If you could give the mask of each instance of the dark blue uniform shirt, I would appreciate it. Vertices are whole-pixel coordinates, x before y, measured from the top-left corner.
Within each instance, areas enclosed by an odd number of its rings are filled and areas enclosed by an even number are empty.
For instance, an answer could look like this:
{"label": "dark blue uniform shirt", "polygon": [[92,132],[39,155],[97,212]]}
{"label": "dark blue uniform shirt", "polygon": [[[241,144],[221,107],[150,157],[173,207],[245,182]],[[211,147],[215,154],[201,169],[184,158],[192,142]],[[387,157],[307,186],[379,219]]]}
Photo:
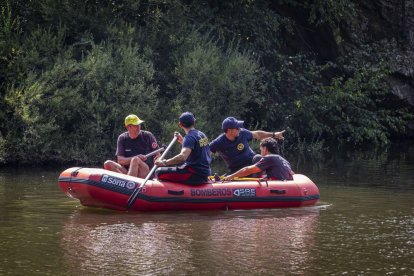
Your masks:
{"label": "dark blue uniform shirt", "polygon": [[191,129],[188,134],[184,137],[182,147],[189,148],[193,151],[191,153],[185,162],[187,166],[188,166],[195,170],[199,175],[204,176],[209,176],[211,173],[210,165],[211,161],[209,145],[208,139],[204,133],[195,129]]}
{"label": "dark blue uniform shirt", "polygon": [[239,169],[252,164],[252,159],[255,154],[250,147],[248,142],[253,139],[253,133],[247,129],[241,128],[239,135],[235,140],[236,141],[231,141],[226,137],[224,133],[222,134],[210,143],[210,151],[214,153],[218,152],[223,159],[225,163],[229,170],[233,172],[239,170]]}

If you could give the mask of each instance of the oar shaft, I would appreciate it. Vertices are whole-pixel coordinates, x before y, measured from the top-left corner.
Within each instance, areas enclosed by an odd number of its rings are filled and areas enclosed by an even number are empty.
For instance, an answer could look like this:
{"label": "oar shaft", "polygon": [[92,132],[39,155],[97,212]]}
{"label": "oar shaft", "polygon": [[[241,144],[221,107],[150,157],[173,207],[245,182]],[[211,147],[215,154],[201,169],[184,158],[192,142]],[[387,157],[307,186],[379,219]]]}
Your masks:
{"label": "oar shaft", "polygon": [[[135,202],[139,194],[139,193],[149,179],[157,168],[159,167],[155,165],[154,165],[152,169],[150,171],[147,176],[138,188],[135,190],[133,192],[128,200],[127,205],[128,210]],[[170,143],[161,156],[160,159],[163,159],[166,155],[175,142],[176,142],[177,138],[175,135],[173,139]]]}
{"label": "oar shaft", "polygon": [[152,152],[147,154],[148,155],[145,155],[146,158],[150,157],[156,154],[165,150],[165,147],[162,147]]}

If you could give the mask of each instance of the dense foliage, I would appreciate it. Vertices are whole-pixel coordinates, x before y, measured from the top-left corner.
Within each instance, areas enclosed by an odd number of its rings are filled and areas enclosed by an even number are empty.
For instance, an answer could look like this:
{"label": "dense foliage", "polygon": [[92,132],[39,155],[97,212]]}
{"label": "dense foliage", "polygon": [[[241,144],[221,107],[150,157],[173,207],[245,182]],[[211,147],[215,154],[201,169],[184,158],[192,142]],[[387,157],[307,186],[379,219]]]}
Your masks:
{"label": "dense foliage", "polygon": [[197,116],[197,126],[212,138],[221,133],[221,121],[228,115],[245,120],[247,128],[270,130],[287,129],[287,142],[290,147],[319,149],[330,143],[358,145],[369,143],[388,143],[390,139],[409,137],[407,125],[413,118],[413,108],[389,92],[386,77],[390,74],[389,61],[396,44],[393,38],[368,41],[359,45],[348,45],[341,33],[342,27],[354,23],[361,12],[356,1],[233,0],[223,1],[148,0],[144,1],[116,0],[6,0],[1,2],[0,33],[0,162],[43,163],[54,161],[65,162],[99,163],[113,156],[117,137],[124,130],[123,119],[127,114],[134,113],[145,119],[145,127],[154,133],[160,141],[166,143],[177,128],[177,116],[184,111],[190,110]]}

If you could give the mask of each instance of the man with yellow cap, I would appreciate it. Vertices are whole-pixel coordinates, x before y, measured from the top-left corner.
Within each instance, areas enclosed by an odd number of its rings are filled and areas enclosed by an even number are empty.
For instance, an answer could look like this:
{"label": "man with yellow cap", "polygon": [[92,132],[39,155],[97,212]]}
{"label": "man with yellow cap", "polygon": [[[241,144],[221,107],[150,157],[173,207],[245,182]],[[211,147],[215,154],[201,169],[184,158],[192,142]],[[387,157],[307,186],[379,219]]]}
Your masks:
{"label": "man with yellow cap", "polygon": [[127,130],[118,137],[116,154],[117,162],[110,160],[105,161],[104,168],[105,169],[142,178],[146,177],[149,171],[154,166],[154,158],[158,158],[159,154],[151,157],[146,158],[145,155],[159,148],[157,141],[153,134],[148,131],[141,130],[141,125],[144,121],[134,114],[130,114],[125,119],[125,126]]}

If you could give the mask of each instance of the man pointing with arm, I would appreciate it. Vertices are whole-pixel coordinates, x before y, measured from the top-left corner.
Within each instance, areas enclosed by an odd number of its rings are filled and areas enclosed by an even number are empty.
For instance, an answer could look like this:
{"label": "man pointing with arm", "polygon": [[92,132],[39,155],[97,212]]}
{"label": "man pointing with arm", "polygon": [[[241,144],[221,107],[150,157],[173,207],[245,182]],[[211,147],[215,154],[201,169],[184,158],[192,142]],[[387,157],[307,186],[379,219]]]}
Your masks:
{"label": "man pointing with arm", "polygon": [[254,153],[249,144],[252,139],[262,140],[266,138],[273,138],[282,140],[284,139],[283,134],[285,130],[278,132],[268,132],[260,130],[252,131],[243,128],[243,121],[240,121],[233,117],[227,117],[222,123],[222,129],[224,132],[210,143],[210,151],[213,153],[217,153],[221,156],[230,172],[233,173],[244,167],[251,165],[257,162],[261,157],[260,155]]}

